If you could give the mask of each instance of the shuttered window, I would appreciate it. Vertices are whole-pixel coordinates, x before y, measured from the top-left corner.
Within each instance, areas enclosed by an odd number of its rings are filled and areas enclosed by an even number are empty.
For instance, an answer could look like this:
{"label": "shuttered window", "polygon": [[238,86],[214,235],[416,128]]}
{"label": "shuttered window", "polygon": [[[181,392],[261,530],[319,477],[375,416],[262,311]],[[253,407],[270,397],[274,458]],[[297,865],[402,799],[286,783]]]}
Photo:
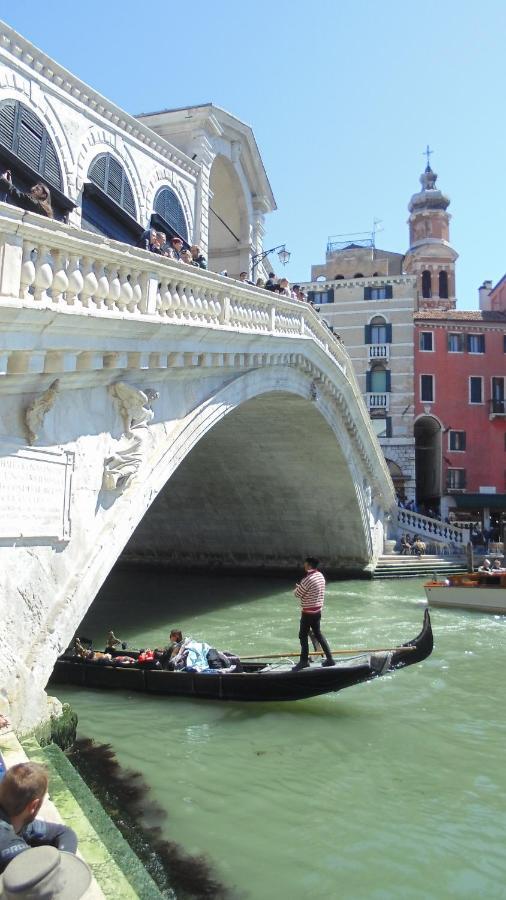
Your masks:
{"label": "shuttered window", "polygon": [[136,210],[133,192],[128,180],[126,173],[120,163],[110,154],[102,154],[93,161],[87,176],[112,199],[135,219],[136,215]]}
{"label": "shuttered window", "polygon": [[62,175],[56,152],[46,128],[34,113],[23,104],[14,100],[5,100],[0,103],[0,143],[34,171],[38,173],[49,185],[62,191]]}
{"label": "shuttered window", "polygon": [[154,207],[154,211],[160,215],[171,228],[186,242],[188,241],[188,232],[185,215],[179,199],[173,190],[167,187],[163,187],[158,193],[155,199]]}

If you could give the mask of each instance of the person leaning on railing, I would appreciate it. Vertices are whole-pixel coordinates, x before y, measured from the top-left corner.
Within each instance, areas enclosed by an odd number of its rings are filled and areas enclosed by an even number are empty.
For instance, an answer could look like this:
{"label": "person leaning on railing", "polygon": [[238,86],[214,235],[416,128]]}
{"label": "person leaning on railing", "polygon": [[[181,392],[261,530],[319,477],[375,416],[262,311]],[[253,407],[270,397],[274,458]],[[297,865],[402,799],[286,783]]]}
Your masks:
{"label": "person leaning on railing", "polygon": [[48,187],[42,182],[38,182],[32,187],[28,193],[23,192],[13,186],[11,173],[8,169],[4,174],[0,176],[0,196],[6,195],[7,201],[28,211],[37,213],[45,216],[49,218],[53,218],[53,212],[51,204],[51,195]]}

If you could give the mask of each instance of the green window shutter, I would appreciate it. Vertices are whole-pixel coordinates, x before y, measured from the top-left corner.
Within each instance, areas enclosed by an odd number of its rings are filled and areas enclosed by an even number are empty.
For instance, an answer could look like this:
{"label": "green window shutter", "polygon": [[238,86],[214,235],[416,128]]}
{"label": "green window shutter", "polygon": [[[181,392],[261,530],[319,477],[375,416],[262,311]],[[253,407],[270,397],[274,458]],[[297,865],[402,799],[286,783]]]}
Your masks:
{"label": "green window shutter", "polygon": [[385,389],[387,393],[391,391],[391,372],[390,370],[386,370],[386,385]]}
{"label": "green window shutter", "polygon": [[366,392],[369,393],[371,392],[371,387],[372,375],[371,371],[367,371],[366,374]]}
{"label": "green window shutter", "polygon": [[464,451],[466,450],[466,432],[462,432],[461,435],[461,447],[460,449]]}
{"label": "green window shutter", "polygon": [[393,290],[392,285],[386,285],[385,288],[385,298],[388,299],[392,299],[393,295]]}
{"label": "green window shutter", "polygon": [[370,325],[365,325],[364,332],[364,343],[367,344],[371,344],[372,342],[372,326]]}
{"label": "green window shutter", "polygon": [[391,343],[392,341],[392,325],[393,324],[389,323],[385,325],[386,331],[385,343]]}
{"label": "green window shutter", "polygon": [[386,437],[388,438],[392,437],[392,418],[387,416],[386,421]]}
{"label": "green window shutter", "polygon": [[371,298],[371,287],[364,287],[364,299],[366,300],[370,300]]}
{"label": "green window shutter", "polygon": [[308,291],[307,294],[308,301],[314,301],[315,296],[315,292],[313,291]]}
{"label": "green window shutter", "polygon": [[327,302],[330,303],[334,303],[334,290],[335,289],[331,288],[327,291]]}

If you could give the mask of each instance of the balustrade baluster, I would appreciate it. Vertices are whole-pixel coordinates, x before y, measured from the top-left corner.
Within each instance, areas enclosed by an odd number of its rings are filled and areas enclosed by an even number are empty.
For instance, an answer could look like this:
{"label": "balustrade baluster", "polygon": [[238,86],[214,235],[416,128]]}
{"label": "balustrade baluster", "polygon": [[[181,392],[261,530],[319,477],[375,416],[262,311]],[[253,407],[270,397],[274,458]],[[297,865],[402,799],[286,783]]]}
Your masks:
{"label": "balustrade baluster", "polygon": [[131,276],[132,296],[132,300],[128,307],[129,312],[134,313],[138,312],[141,307],[143,296],[143,290],[141,284],[141,273],[135,271]]}
{"label": "balustrade baluster", "polygon": [[47,302],[49,298],[47,292],[51,287],[53,280],[53,272],[51,264],[48,260],[49,252],[48,247],[44,245],[40,245],[37,252],[37,259],[35,267],[34,292],[34,300],[38,302]]}
{"label": "balustrade baluster", "polygon": [[80,303],[85,308],[89,307],[90,298],[94,297],[98,288],[98,282],[93,267],[93,261],[88,257],[83,257],[81,263],[83,279],[83,286],[79,296]]}
{"label": "balustrade baluster", "polygon": [[54,264],[54,271],[52,289],[52,302],[55,304],[61,304],[64,300],[64,295],[68,288],[69,280],[65,268],[66,261],[61,250],[56,248],[52,253]]}
{"label": "balustrade baluster", "polygon": [[97,287],[93,299],[95,304],[98,309],[104,309],[104,299],[108,296],[110,287],[105,266],[101,263],[97,263]]}
{"label": "balustrade baluster", "polygon": [[82,273],[79,266],[79,256],[75,253],[70,254],[68,268],[68,289],[66,295],[66,303],[70,306],[74,306],[77,299],[83,288],[84,281]]}
{"label": "balustrade baluster", "polygon": [[130,280],[130,276],[125,266],[121,266],[118,273],[120,285],[120,293],[116,305],[123,313],[129,307],[133,299],[133,289]]}
{"label": "balustrade baluster", "polygon": [[120,280],[117,271],[113,269],[109,273],[109,291],[105,301],[106,306],[110,310],[115,308],[120,296],[121,289]]}
{"label": "balustrade baluster", "polygon": [[20,298],[26,300],[31,299],[30,289],[35,279],[35,265],[33,259],[34,249],[31,243],[25,242],[23,246],[23,252],[20,281]]}

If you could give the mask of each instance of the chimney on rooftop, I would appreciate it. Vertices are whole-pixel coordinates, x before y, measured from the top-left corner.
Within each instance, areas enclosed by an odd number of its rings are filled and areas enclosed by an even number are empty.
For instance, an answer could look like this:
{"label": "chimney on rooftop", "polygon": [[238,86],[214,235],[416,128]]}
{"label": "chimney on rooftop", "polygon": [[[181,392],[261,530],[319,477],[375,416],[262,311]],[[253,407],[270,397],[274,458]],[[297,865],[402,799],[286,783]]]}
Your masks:
{"label": "chimney on rooftop", "polygon": [[479,296],[479,309],[483,311],[490,310],[491,307],[490,304],[489,296],[492,290],[492,280],[485,280],[478,290]]}

